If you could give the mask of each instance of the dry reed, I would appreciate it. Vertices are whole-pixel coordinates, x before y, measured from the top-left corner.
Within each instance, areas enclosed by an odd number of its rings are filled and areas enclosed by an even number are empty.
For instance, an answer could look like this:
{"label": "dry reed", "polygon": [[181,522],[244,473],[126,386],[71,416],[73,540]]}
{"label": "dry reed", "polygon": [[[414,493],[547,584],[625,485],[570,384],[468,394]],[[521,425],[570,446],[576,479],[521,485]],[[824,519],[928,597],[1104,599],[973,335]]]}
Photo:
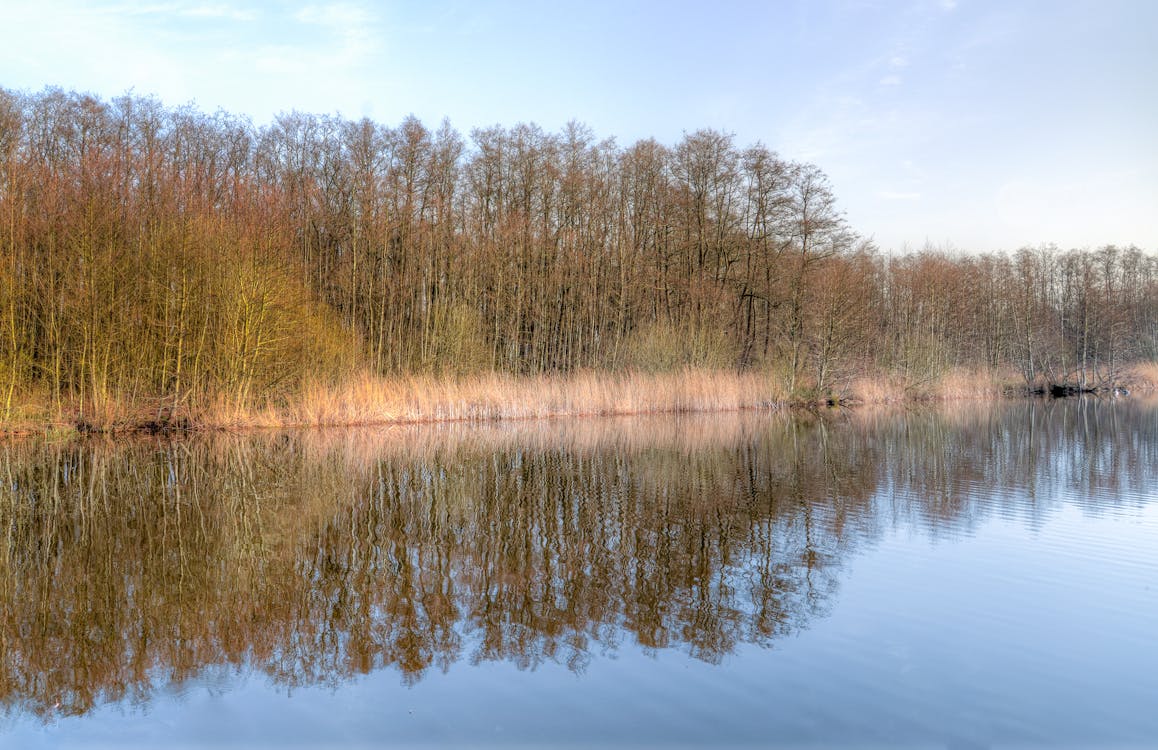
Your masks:
{"label": "dry reed", "polygon": [[[202,429],[233,429],[320,426],[324,427],[453,422],[486,422],[593,416],[718,412],[779,408],[802,402],[791,398],[779,377],[769,373],[689,368],[665,373],[586,371],[572,374],[531,377],[492,373],[454,378],[426,376],[384,378],[365,373],[333,386],[309,382],[295,394],[258,406],[240,405],[224,397],[201,408],[165,411],[155,403],[109,400],[98,406],[89,404],[83,413],[74,408],[51,413],[46,403],[16,412],[0,424],[0,433],[41,432],[54,429],[112,431],[185,425]],[[921,401],[985,401],[1025,388],[1014,373],[956,369],[933,379],[916,380],[894,372],[856,378],[841,392],[841,401],[861,405],[891,405]],[[1158,390],[1158,363],[1134,364],[1124,382],[1138,391]]]}
{"label": "dry reed", "polygon": [[1143,362],[1134,364],[1128,368],[1124,383],[1130,388],[1149,391],[1158,390],[1158,362]]}
{"label": "dry reed", "polygon": [[735,373],[691,369],[661,374],[585,372],[563,376],[522,377],[494,374],[452,379],[421,377],[384,379],[366,375],[335,387],[312,384],[304,387],[300,398],[283,405],[273,404],[257,409],[246,409],[220,402],[196,420],[203,424],[227,428],[313,425],[324,426],[435,422],[515,420],[564,417],[728,411],[772,406],[786,402],[785,394],[768,375],[757,373]]}
{"label": "dry reed", "polygon": [[855,379],[848,388],[849,400],[859,404],[888,404],[917,401],[989,400],[1017,391],[1019,383],[1016,373],[981,369],[954,368],[934,378],[912,379],[900,374],[884,374],[873,377],[866,376]]}

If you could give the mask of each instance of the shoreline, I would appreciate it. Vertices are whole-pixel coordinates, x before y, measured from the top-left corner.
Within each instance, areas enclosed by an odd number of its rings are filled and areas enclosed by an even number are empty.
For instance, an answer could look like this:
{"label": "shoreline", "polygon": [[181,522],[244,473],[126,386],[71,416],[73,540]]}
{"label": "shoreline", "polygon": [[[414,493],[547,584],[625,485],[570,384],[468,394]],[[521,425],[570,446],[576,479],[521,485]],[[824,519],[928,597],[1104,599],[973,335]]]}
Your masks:
{"label": "shoreline", "polygon": [[383,378],[367,375],[334,386],[306,385],[296,394],[257,406],[229,404],[219,400],[205,407],[175,409],[154,404],[109,401],[102,409],[85,412],[64,406],[59,417],[48,418],[44,406],[40,415],[0,423],[0,439],[44,435],[53,436],[179,434],[329,427],[366,427],[450,423],[477,423],[598,417],[825,409],[1025,398],[1053,398],[1085,394],[1110,395],[1121,390],[1152,391],[1158,389],[1158,365],[1144,363],[1128,370],[1116,384],[1084,391],[1070,384],[1026,383],[1011,374],[960,370],[915,382],[891,374],[852,379],[842,389],[791,398],[772,373],[691,369],[661,373],[589,371],[565,375],[521,376],[489,374],[457,379],[429,377]]}

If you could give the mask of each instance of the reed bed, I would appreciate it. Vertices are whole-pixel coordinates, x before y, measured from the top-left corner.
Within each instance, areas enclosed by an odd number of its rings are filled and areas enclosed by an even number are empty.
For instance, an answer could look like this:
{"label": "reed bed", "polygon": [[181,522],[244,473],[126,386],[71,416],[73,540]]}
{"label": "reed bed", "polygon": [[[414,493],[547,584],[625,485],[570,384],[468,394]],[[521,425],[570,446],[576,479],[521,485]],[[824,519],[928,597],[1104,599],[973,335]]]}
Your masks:
{"label": "reed bed", "polygon": [[196,423],[223,428],[362,425],[402,423],[520,420],[559,417],[603,416],[660,413],[718,412],[771,407],[787,403],[786,395],[773,378],[764,373],[740,373],[690,369],[671,373],[585,373],[532,377],[491,374],[452,379],[431,377],[381,378],[367,375],[333,387],[314,383],[303,388],[300,398],[284,404],[271,404],[255,409],[219,403],[196,417]]}
{"label": "reed bed", "polygon": [[1140,390],[1153,391],[1158,390],[1158,362],[1144,362],[1134,364],[1128,368],[1124,381],[1128,387]]}
{"label": "reed bed", "polygon": [[921,401],[991,400],[1024,389],[1024,383],[1015,372],[1007,371],[994,371],[982,369],[954,368],[935,377],[912,378],[899,374],[882,374],[875,376],[865,376],[854,379],[847,390],[848,401],[858,404],[890,404]]}
{"label": "reed bed", "polygon": [[[651,414],[686,414],[840,404],[889,406],[914,402],[985,401],[1026,392],[1025,383],[1013,372],[959,369],[920,379],[893,372],[854,378],[838,391],[792,397],[776,373],[688,368],[672,372],[595,371],[539,376],[520,376],[492,373],[455,377],[438,376],[382,377],[364,373],[333,385],[313,381],[290,393],[254,406],[222,397],[198,407],[174,407],[153,402],[109,399],[102,403],[51,411],[46,399],[29,398],[0,425],[0,434],[86,431],[109,432],[182,428],[231,430],[315,426],[324,427],[463,422],[478,423],[576,417]],[[1121,381],[1135,392],[1158,391],[1158,362],[1133,365]]]}

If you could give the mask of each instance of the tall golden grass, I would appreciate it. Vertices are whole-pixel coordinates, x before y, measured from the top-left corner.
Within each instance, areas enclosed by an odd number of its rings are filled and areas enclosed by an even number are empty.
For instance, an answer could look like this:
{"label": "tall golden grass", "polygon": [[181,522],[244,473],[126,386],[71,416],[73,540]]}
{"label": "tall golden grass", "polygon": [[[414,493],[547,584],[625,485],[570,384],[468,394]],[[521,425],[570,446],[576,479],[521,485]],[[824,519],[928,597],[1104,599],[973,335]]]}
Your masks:
{"label": "tall golden grass", "polygon": [[1136,389],[1149,391],[1158,390],[1158,362],[1143,362],[1134,364],[1128,368],[1124,381],[1127,387]]}
{"label": "tall golden grass", "polygon": [[859,404],[885,404],[918,401],[984,400],[998,398],[1008,393],[1016,392],[1025,385],[1016,373],[981,369],[956,368],[948,371],[935,378],[917,379],[907,378],[901,374],[879,374],[875,376],[863,376],[853,380],[848,388],[849,400]]}
{"label": "tall golden grass", "polygon": [[527,377],[493,374],[456,378],[417,377],[388,379],[365,375],[339,386],[306,385],[299,398],[287,404],[270,404],[260,408],[241,408],[222,401],[194,418],[195,423],[224,428],[355,425],[436,422],[515,420],[566,417],[723,411],[773,407],[787,402],[786,393],[766,374],[691,369],[658,374],[584,372],[568,375]]}
{"label": "tall golden grass", "polygon": [[[196,424],[229,429],[301,426],[345,426],[439,422],[479,422],[570,417],[713,412],[779,408],[803,403],[791,397],[780,378],[766,372],[741,373],[703,368],[687,368],[672,372],[583,372],[571,374],[531,377],[489,374],[453,378],[430,376],[387,379],[367,374],[334,387],[315,383],[304,387],[300,397],[287,403],[247,409],[222,401],[192,418]],[[931,382],[910,382],[901,377],[886,375],[855,380],[847,392],[847,401],[859,404],[884,404],[923,400],[980,400],[998,398],[1018,386],[1015,374],[956,369]]]}
{"label": "tall golden grass", "polygon": [[[780,378],[769,372],[738,372],[703,368],[688,368],[670,372],[585,372],[546,376],[527,377],[492,373],[457,377],[423,376],[384,378],[365,373],[338,384],[309,383],[294,395],[257,405],[241,405],[225,397],[199,407],[174,409],[157,403],[110,400],[99,405],[87,404],[82,418],[79,411],[49,412],[48,400],[31,401],[0,424],[0,433],[86,430],[115,431],[157,427],[187,426],[196,429],[237,429],[315,426],[351,426],[453,422],[487,422],[592,416],[716,412],[767,409],[809,404],[791,396]],[[860,406],[898,404],[919,401],[984,401],[1019,392],[1025,385],[1014,372],[957,369],[937,377],[918,380],[887,373],[853,379],[840,393],[840,401]],[[1158,390],[1158,362],[1133,365],[1124,381],[1132,390]]]}

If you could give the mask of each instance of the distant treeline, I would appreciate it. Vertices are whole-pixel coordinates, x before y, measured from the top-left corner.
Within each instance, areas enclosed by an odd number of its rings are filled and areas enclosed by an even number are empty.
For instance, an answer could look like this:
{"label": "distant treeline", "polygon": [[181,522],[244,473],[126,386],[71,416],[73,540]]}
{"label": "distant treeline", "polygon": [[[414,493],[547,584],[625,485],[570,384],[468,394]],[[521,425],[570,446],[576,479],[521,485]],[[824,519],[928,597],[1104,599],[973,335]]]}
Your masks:
{"label": "distant treeline", "polygon": [[393,129],[371,121],[289,113],[260,128],[246,119],[129,95],[108,101],[55,89],[29,94],[0,89],[0,419],[30,393],[56,404],[92,405],[111,400],[162,400],[178,405],[225,398],[236,404],[285,396],[306,381],[334,381],[355,372],[460,374],[484,370],[533,374],[583,369],[766,368],[793,394],[837,393],[854,373],[893,373],[920,380],[957,366],[1016,369],[1029,381],[1108,383],[1124,362],[1158,356],[1158,259],[1133,247],[968,256],[928,251],[896,257],[880,254],[846,224],[826,176],[814,165],[786,161],[763,145],[738,148],[726,133],[700,129],[670,147],[649,139],[623,147],[575,123],[554,134],[533,125],[474,129],[468,140],[445,123],[433,132],[412,116]]}

